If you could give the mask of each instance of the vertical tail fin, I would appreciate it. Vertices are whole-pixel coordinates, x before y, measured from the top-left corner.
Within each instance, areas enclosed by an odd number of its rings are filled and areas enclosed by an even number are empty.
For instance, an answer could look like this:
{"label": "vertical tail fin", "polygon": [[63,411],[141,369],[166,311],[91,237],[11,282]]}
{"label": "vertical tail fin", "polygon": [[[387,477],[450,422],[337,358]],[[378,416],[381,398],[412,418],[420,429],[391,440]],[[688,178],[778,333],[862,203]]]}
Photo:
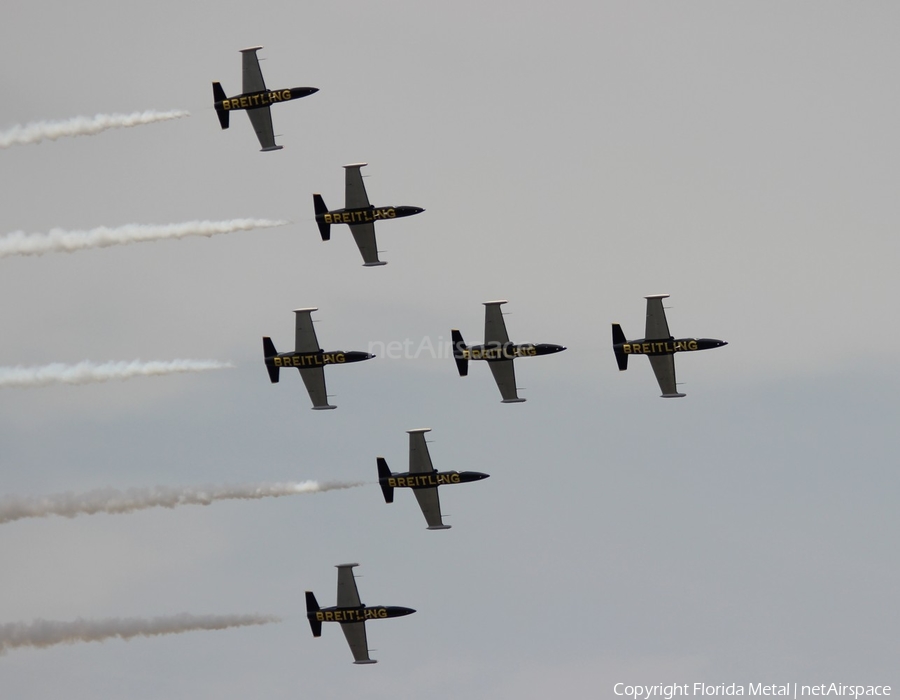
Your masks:
{"label": "vertical tail fin", "polygon": [[264,360],[270,379],[271,383],[278,383],[280,367],[275,364],[274,359],[277,354],[277,352],[273,343],[269,337],[263,337]]}
{"label": "vertical tail fin", "polygon": [[229,129],[229,116],[230,112],[218,105],[223,101],[227,99],[227,97],[219,82],[212,82],[214,98],[216,105],[216,111],[222,129]]}
{"label": "vertical tail fin", "polygon": [[307,615],[311,628],[314,637],[320,637],[321,633],[322,623],[310,614],[318,612],[320,608],[312,591],[305,591],[306,601]]}
{"label": "vertical tail fin", "polygon": [[330,213],[321,195],[319,194],[313,194],[315,213],[317,222],[322,240],[326,241],[330,240],[330,224],[324,221],[324,215]]}
{"label": "vertical tail fin", "polygon": [[451,331],[453,347],[453,354],[457,365],[458,371],[460,376],[467,376],[468,368],[467,348],[459,330],[453,329]]}
{"label": "vertical tail fin", "polygon": [[612,341],[615,354],[619,369],[621,371],[627,370],[628,356],[621,347],[626,342],[626,338],[619,324],[612,324]]}
{"label": "vertical tail fin", "polygon": [[380,486],[381,486],[386,503],[393,503],[393,494],[394,488],[388,484],[387,479],[391,477],[392,473],[387,464],[384,458],[378,457],[377,462]]}

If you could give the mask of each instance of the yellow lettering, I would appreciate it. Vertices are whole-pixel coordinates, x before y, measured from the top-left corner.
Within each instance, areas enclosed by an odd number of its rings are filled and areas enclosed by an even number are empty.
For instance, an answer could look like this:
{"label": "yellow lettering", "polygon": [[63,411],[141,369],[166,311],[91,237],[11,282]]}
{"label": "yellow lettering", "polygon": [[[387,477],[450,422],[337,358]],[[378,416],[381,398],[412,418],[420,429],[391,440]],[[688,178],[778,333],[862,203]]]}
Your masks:
{"label": "yellow lettering", "polygon": [[689,351],[690,350],[697,350],[698,348],[698,344],[696,340],[691,340],[687,343]]}
{"label": "yellow lettering", "polygon": [[345,354],[343,353],[338,353],[336,356],[336,361],[339,363],[344,363],[346,359]]}
{"label": "yellow lettering", "polygon": [[324,621],[324,614],[320,611],[318,612],[316,612],[316,619],[321,622],[322,621]]}
{"label": "yellow lettering", "polygon": [[379,618],[387,618],[387,612],[386,608],[379,608],[377,612]]}
{"label": "yellow lettering", "polygon": [[290,89],[286,89],[282,91],[282,99],[285,100],[290,100],[292,97]]}
{"label": "yellow lettering", "polygon": [[248,98],[244,97],[241,97],[239,101],[240,106],[243,108],[248,108],[249,104]]}

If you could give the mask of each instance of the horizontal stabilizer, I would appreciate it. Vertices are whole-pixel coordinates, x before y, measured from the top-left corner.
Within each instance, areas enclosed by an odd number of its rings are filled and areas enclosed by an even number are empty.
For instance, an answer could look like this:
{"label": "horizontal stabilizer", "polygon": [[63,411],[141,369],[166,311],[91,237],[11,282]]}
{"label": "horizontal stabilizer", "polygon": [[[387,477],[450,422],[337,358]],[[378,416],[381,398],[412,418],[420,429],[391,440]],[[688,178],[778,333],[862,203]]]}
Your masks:
{"label": "horizontal stabilizer", "polygon": [[687,395],[683,393],[671,393],[669,394],[662,394],[661,397],[664,398],[675,398],[684,397]]}
{"label": "horizontal stabilizer", "polygon": [[374,262],[368,262],[363,264],[363,266],[367,267],[382,266],[387,264],[387,262],[385,261],[376,261]]}
{"label": "horizontal stabilizer", "polygon": [[260,148],[261,152],[274,151],[280,150],[284,147],[279,145],[275,145],[273,146],[265,147],[261,149]]}
{"label": "horizontal stabilizer", "polygon": [[335,405],[324,405],[322,406],[314,406],[313,405],[312,410],[330,410],[335,409],[338,407]]}
{"label": "horizontal stabilizer", "polygon": [[517,403],[524,402],[527,400],[524,398],[516,398],[512,399],[505,399],[501,400],[501,403]]}
{"label": "horizontal stabilizer", "polygon": [[449,525],[439,525],[435,526],[428,526],[427,529],[430,530],[444,530],[449,529],[452,527]]}
{"label": "horizontal stabilizer", "polygon": [[361,660],[355,661],[352,663],[359,665],[369,664],[373,664],[377,663],[377,660],[371,659],[364,659],[366,660]]}

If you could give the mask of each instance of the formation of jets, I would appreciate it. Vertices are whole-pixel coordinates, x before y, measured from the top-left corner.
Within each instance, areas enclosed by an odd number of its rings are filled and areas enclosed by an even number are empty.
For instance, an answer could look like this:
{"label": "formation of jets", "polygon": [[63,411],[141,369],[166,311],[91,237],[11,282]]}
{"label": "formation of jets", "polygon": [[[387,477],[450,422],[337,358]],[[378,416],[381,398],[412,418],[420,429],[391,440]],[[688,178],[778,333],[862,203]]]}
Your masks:
{"label": "formation of jets", "polygon": [[[513,362],[518,358],[553,354],[566,350],[566,346],[544,343],[515,344],[510,342],[501,307],[507,300],[485,301],[484,343],[468,347],[458,329],[451,329],[453,356],[459,375],[467,376],[469,360],[487,362],[504,403],[520,403]],[[323,241],[330,240],[332,224],[347,224],[367,268],[386,265],[378,257],[374,223],[418,214],[425,210],[415,206],[377,207],[370,204],[361,172],[366,163],[345,164],[345,207],[329,211],[320,193],[313,194],[314,216]],[[721,347],[727,342],[708,338],[675,338],[670,334],[662,301],[668,294],[648,295],[645,338],[628,341],[619,324],[612,324],[613,351],[620,371],[627,369],[629,355],[647,355],[665,398],[686,396],[677,390],[674,363],[674,353]],[[430,428],[409,430],[409,471],[394,474],[383,457],[377,457],[378,479],[386,503],[392,503],[396,488],[408,488],[413,492],[430,530],[445,530],[438,492],[439,486],[484,480],[489,474],[471,471],[437,471],[433,466],[425,438]],[[372,359],[374,355],[361,351],[323,351],[318,342],[310,314],[317,308],[295,308],[295,351],[278,354],[270,337],[263,337],[264,359],[271,383],[278,383],[281,368],[298,368],[315,410],[335,409],[328,401],[324,375],[324,367]],[[339,622],[356,664],[376,663],[369,655],[365,624],[369,620],[403,616],[416,612],[410,608],[394,606],[366,606],[361,603],[352,569],[358,564],[340,564],[338,568],[337,605],[322,609],[311,591],[306,592],[307,616],[314,637],[320,637],[323,622]],[[270,105],[314,94],[318,88],[294,88],[270,91],[266,88],[256,54],[261,46],[241,50],[243,66],[243,93],[229,99],[218,82],[213,82],[214,104],[222,129],[228,129],[231,110],[246,110],[264,152],[281,149],[275,144]]]}

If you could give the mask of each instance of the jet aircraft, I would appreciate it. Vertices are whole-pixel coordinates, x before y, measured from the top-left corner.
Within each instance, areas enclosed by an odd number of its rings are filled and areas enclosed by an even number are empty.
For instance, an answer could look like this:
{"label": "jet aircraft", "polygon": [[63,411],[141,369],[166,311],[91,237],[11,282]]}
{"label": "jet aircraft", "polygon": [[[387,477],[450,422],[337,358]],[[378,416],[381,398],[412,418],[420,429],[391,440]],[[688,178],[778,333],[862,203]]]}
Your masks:
{"label": "jet aircraft", "polygon": [[612,324],[612,335],[613,347],[619,368],[622,372],[627,369],[629,355],[642,354],[647,356],[651,364],[664,398],[684,397],[686,394],[677,392],[674,359],[674,353],[716,348],[726,345],[727,341],[705,338],[690,338],[676,339],[670,334],[662,301],[669,294],[647,295],[647,308],[645,338],[632,341],[627,340],[619,324]]}
{"label": "jet aircraft", "polygon": [[431,428],[409,430],[409,471],[405,473],[392,473],[383,457],[377,457],[379,480],[386,503],[393,503],[394,488],[408,488],[412,489],[428,525],[427,529],[432,530],[448,529],[452,526],[443,524],[438,493],[438,487],[442,485],[471,482],[487,478],[488,474],[471,471],[461,472],[453,471],[439,472],[433,467],[424,434]]}
{"label": "jet aircraft", "polygon": [[348,224],[357,246],[364,260],[364,266],[368,267],[384,265],[388,263],[379,260],[375,234],[375,222],[405,217],[421,213],[424,209],[412,206],[386,207],[375,207],[370,205],[360,170],[368,163],[356,163],[343,166],[345,170],[345,208],[329,211],[321,195],[317,193],[313,194],[316,221],[323,241],[330,241],[330,224]]}
{"label": "jet aircraft", "polygon": [[357,562],[338,565],[337,594],[337,606],[320,608],[312,591],[306,591],[307,616],[314,637],[321,637],[322,622],[339,622],[352,652],[355,664],[372,664],[378,661],[369,657],[365,624],[367,620],[400,617],[416,612],[414,609],[397,606],[366,606],[361,603],[352,568],[358,566]]}
{"label": "jet aircraft", "polygon": [[260,68],[256,52],[263,47],[259,46],[242,49],[242,93],[229,99],[218,81],[213,83],[214,105],[222,129],[228,129],[230,112],[236,110],[246,110],[255,131],[263,152],[278,150],[284,147],[275,144],[275,140],[270,110],[270,105],[307,96],[319,91],[314,87],[296,87],[287,89],[267,90]]}
{"label": "jet aircraft", "polygon": [[360,351],[323,351],[319,346],[310,312],[317,311],[316,307],[295,309],[295,351],[287,353],[278,353],[270,337],[263,337],[263,344],[265,364],[272,383],[278,383],[280,368],[297,368],[312,401],[314,410],[335,409],[337,406],[328,404],[323,367],[327,365],[339,365],[371,359],[376,355]]}
{"label": "jet aircraft", "polygon": [[451,329],[454,356],[460,376],[468,375],[468,360],[486,360],[490,368],[502,396],[502,403],[512,403],[523,402],[527,399],[518,397],[513,362],[516,357],[536,356],[556,353],[565,350],[564,346],[552,344],[514,344],[510,342],[500,306],[508,302],[504,300],[485,302],[485,321],[484,344],[477,346],[466,346],[459,330]]}

